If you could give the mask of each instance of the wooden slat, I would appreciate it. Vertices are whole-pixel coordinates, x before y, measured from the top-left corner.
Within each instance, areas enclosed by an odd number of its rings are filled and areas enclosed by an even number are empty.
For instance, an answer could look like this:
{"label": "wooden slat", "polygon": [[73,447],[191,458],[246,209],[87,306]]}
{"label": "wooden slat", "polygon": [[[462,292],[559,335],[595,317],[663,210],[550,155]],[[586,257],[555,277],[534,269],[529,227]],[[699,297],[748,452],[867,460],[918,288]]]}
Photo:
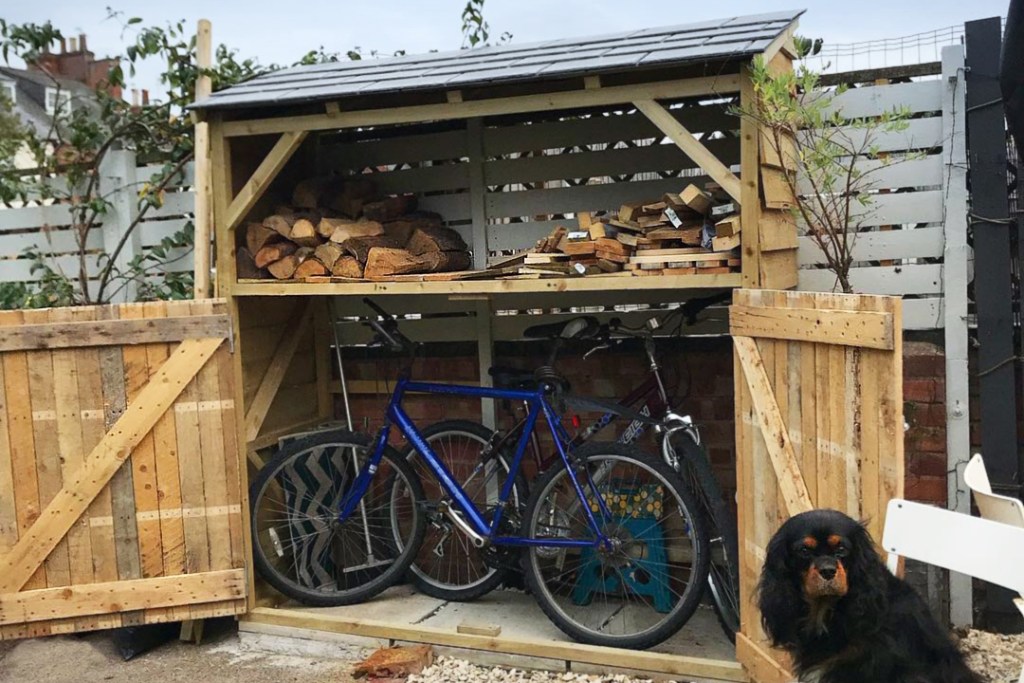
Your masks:
{"label": "wooden slat", "polygon": [[789,683],[795,679],[794,675],[785,669],[762,648],[757,646],[744,633],[738,633],[736,639],[737,659],[743,661],[746,669],[752,679],[758,683]]}
{"label": "wooden slat", "polygon": [[[887,295],[940,294],[943,286],[942,264],[913,264],[900,266],[878,266],[854,268],[850,273],[851,286],[857,293]],[[836,277],[829,270],[803,270],[799,271],[799,286],[800,290],[825,292],[832,291],[836,286]]]}
{"label": "wooden slat", "polygon": [[307,135],[306,131],[284,132],[238,193],[231,201],[226,217],[226,230],[230,232],[244,219],[246,215],[263,195],[277,176],[305,139]]}
{"label": "wooden slat", "polygon": [[[907,230],[894,230],[858,233],[852,243],[851,253],[854,263],[868,261],[892,260],[916,258],[941,258],[944,253],[945,238],[942,226]],[[800,266],[826,264],[826,258],[824,253],[811,237],[800,237],[798,241],[799,245],[799,262]]]}
{"label": "wooden slat", "polygon": [[842,117],[849,119],[875,117],[903,108],[912,114],[927,112],[940,112],[942,108],[942,82],[938,80],[931,80],[896,84],[880,85],[858,88],[852,88],[834,98],[826,110],[827,114],[838,110]]}
{"label": "wooden slat", "polygon": [[374,168],[399,163],[408,163],[460,159],[466,155],[466,139],[464,130],[453,130],[439,131],[435,129],[428,132],[415,132],[392,136],[352,141],[339,141],[328,138],[320,143],[319,155],[325,171],[338,168]]}
{"label": "wooden slat", "polygon": [[779,483],[789,516],[808,510],[813,507],[797,463],[786,427],[778,410],[764,366],[754,341],[749,337],[734,336],[734,344],[750,393],[758,423],[762,431]]}
{"label": "wooden slat", "polygon": [[226,137],[257,135],[295,131],[309,131],[449,120],[508,114],[595,107],[631,102],[638,97],[659,99],[692,97],[701,95],[736,92],[739,88],[740,78],[736,75],[722,75],[626,86],[604,87],[600,89],[508,97],[497,99],[468,101],[456,104],[447,103],[401,107],[383,110],[371,110],[344,112],[337,115],[302,115],[247,121],[235,121],[224,123],[221,129]]}
{"label": "wooden slat", "polygon": [[207,315],[191,317],[172,317],[160,319],[125,319],[94,321],[61,322],[37,324],[18,324],[6,313],[0,317],[0,352],[21,350],[58,349],[78,347],[134,345],[176,341],[198,338],[226,338],[230,333],[230,324],[227,315]]}
{"label": "wooden slat", "polygon": [[248,404],[245,419],[247,440],[252,441],[257,437],[298,347],[312,319],[313,309],[312,302],[307,302],[301,309],[297,310],[293,319],[284,326],[280,342],[275,350],[273,358],[263,377],[255,394]]}
{"label": "wooden slat", "polygon": [[121,611],[128,607],[134,610],[167,607],[182,603],[197,604],[245,598],[245,578],[243,570],[235,569],[192,575],[180,575],[93,584],[51,589],[41,589],[0,595],[0,625],[28,623],[52,619],[96,615]]}
{"label": "wooden slat", "polygon": [[872,227],[886,225],[910,225],[930,223],[941,223],[943,219],[943,195],[941,190],[926,190],[917,192],[893,193],[873,195],[873,201],[867,206],[862,206],[855,202],[851,210],[852,218],[850,223],[865,227]]}
{"label": "wooden slat", "polygon": [[[740,203],[742,225],[754,227],[743,232],[741,239],[741,250],[743,257],[741,265],[743,286],[749,288],[759,287],[761,283],[760,261],[761,257],[761,244],[760,229],[762,208],[760,199],[759,126],[749,116],[743,116],[740,123],[741,153],[741,166],[740,173],[742,197]],[[742,83],[740,97],[740,107],[747,111],[755,111],[757,100],[750,75],[750,68],[745,66],[741,71]]]}
{"label": "wooden slat", "polygon": [[890,314],[788,307],[763,307],[737,305],[730,307],[730,330],[733,335],[811,342],[893,350],[893,318]]}
{"label": "wooden slat", "polygon": [[0,559],[0,592],[19,591],[36,569],[57,545],[129,454],[181,392],[184,386],[202,367],[222,343],[221,339],[184,340],[172,355],[121,418],[86,458],[83,467],[71,476],[42,512],[39,520],[19,540],[18,544]]}
{"label": "wooden slat", "polygon": [[[942,156],[937,154],[915,158],[911,158],[901,161],[893,158],[874,160],[858,160],[853,167],[864,176],[864,182],[860,186],[876,190],[886,188],[916,188],[937,187],[942,185],[943,175]],[[806,178],[801,176],[797,182],[798,191],[805,194],[812,194],[814,190]],[[839,163],[846,165],[849,161],[843,160]]]}
{"label": "wooden slat", "polygon": [[652,100],[635,100],[634,105],[647,116],[650,120],[718,183],[737,202],[741,202],[741,189],[739,179],[712,153],[660,104]]}

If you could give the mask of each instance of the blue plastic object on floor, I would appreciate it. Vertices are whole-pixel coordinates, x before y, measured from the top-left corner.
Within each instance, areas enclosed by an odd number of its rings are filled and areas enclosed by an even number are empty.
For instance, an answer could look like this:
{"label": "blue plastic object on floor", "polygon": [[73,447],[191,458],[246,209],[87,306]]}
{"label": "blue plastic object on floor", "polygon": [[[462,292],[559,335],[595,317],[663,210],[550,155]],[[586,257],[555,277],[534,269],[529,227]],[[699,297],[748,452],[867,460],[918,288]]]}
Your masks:
{"label": "blue plastic object on floor", "polygon": [[632,559],[623,567],[605,569],[601,556],[595,549],[585,548],[582,553],[581,566],[573,591],[572,600],[575,605],[582,606],[590,604],[596,594],[617,594],[621,591],[627,595],[631,594],[650,597],[657,612],[668,613],[672,607],[667,570],[668,565],[663,532],[657,519],[643,518],[627,518],[616,521],[637,541],[642,542],[646,549],[643,559]]}

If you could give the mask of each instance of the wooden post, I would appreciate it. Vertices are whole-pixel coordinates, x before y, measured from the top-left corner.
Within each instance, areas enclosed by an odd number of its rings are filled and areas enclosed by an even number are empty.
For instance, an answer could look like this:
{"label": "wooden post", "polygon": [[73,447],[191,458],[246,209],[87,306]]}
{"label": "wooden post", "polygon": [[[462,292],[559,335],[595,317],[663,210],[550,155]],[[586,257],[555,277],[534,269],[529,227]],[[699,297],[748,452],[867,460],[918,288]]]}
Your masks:
{"label": "wooden post", "polygon": [[[194,276],[194,299],[204,299],[210,297],[211,235],[212,214],[210,205],[211,179],[209,125],[206,121],[198,121],[195,127],[194,151],[195,185]],[[200,70],[212,67],[211,22],[201,18],[197,25],[196,62]],[[212,83],[210,76],[200,74],[196,83],[195,96],[197,102],[211,95]]]}

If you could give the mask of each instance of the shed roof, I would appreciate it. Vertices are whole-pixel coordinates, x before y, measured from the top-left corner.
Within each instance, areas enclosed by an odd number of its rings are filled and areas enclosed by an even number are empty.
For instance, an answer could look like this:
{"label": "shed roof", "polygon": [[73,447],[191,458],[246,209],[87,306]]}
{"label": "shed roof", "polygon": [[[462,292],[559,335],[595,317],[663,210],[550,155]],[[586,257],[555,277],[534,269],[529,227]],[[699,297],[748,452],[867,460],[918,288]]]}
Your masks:
{"label": "shed roof", "polygon": [[200,109],[220,109],[298,104],[396,92],[461,89],[513,82],[544,81],[576,76],[622,72],[640,68],[667,67],[740,58],[761,52],[804,12],[795,10],[705,21],[697,23],[584,38],[565,39],[518,45],[505,45],[435,53],[294,67],[266,74],[218,92],[194,105]]}

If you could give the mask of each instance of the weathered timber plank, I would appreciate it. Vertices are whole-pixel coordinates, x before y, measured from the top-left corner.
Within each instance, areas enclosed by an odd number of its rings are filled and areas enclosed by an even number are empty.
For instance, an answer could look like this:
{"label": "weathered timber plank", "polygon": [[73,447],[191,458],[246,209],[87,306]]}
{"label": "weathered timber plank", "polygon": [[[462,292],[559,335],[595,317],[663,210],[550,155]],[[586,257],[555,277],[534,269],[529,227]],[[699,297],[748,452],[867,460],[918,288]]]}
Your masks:
{"label": "weathered timber plank", "polygon": [[180,341],[184,339],[221,337],[226,339],[230,334],[230,323],[227,315],[206,315],[193,317],[175,317],[159,319],[123,319],[18,325],[6,317],[0,317],[0,351],[76,348],[87,346],[121,346]]}

